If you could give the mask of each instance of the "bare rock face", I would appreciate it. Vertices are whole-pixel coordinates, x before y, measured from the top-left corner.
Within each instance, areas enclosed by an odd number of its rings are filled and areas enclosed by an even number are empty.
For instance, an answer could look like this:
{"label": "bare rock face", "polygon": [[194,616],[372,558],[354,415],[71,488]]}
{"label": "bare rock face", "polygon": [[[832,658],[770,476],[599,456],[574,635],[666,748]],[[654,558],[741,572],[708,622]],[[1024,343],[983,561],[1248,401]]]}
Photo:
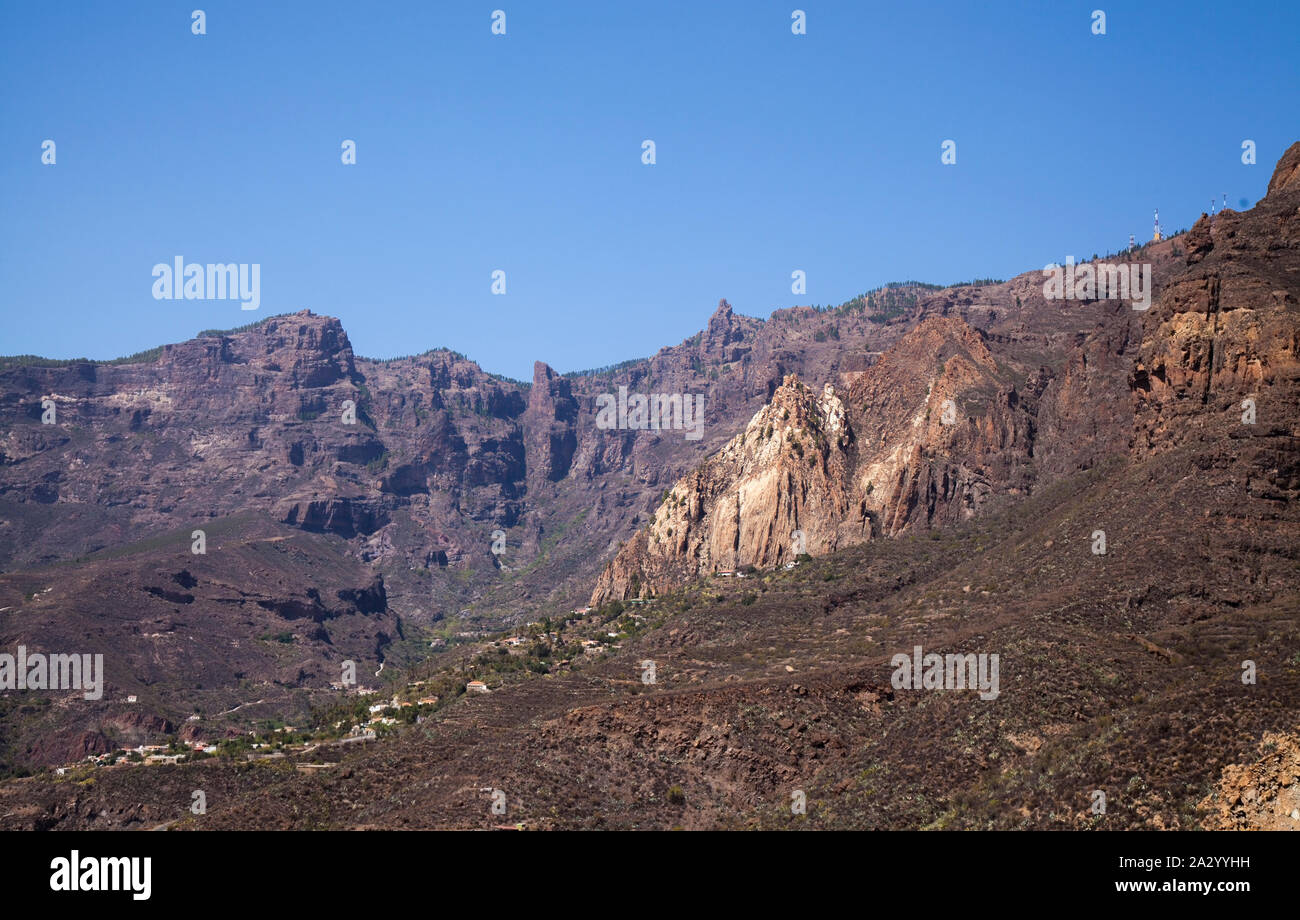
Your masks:
{"label": "bare rock face", "polygon": [[1267,190],[1267,196],[1271,197],[1276,193],[1282,193],[1300,188],[1300,141],[1292,144],[1280,159],[1270,180]]}
{"label": "bare rock face", "polygon": [[[442,349],[382,362],[356,356],[338,320],[302,312],[160,348],[157,355],[128,363],[0,361],[0,565],[11,571],[117,548],[155,535],[246,513],[350,542],[348,552],[384,573],[393,610],[418,622],[469,609],[476,615],[505,618],[539,602],[570,606],[585,598],[604,561],[647,520],[670,485],[728,442],[771,399],[787,375],[834,384],[838,392],[925,313],[950,312],[975,326],[999,323],[1013,337],[1017,317],[991,309],[990,290],[972,289],[955,295],[908,283],[826,312],[803,307],[778,311],[767,321],[737,314],[724,299],[701,332],[652,356],[595,371],[561,375],[539,362],[530,385],[490,375],[464,356]],[[600,430],[595,423],[597,400],[622,388],[634,394],[687,394],[705,399],[705,424],[700,441],[673,431]],[[57,405],[57,424],[41,424],[44,399]],[[490,551],[497,530],[505,533],[508,552],[499,558]]]}
{"label": "bare rock face", "polygon": [[317,532],[332,532],[348,538],[372,533],[387,523],[387,515],[382,507],[366,500],[345,497],[325,500],[289,502],[280,517],[281,522]]}
{"label": "bare rock face", "polygon": [[1146,457],[1188,445],[1212,446],[1246,439],[1262,475],[1253,486],[1283,497],[1300,495],[1300,240],[1300,181],[1297,177],[1300,144],[1294,144],[1277,166],[1266,198],[1248,213],[1225,211],[1211,220],[1203,215],[1188,236],[1189,269],[1166,288],[1151,311],[1130,380],[1135,414],[1135,454]]}
{"label": "bare rock face", "polygon": [[1142,314],[1119,302],[1113,309],[1108,323],[1071,351],[1063,366],[1053,376],[1040,371],[1029,388],[1043,387],[1034,427],[1034,465],[1038,476],[1052,479],[1095,467],[1110,458],[1126,456],[1132,443],[1134,406],[1130,397],[1129,376],[1141,340]]}
{"label": "bare rock face", "polygon": [[734,347],[746,338],[746,325],[735,315],[732,306],[723,298],[709,321],[702,344],[705,352],[718,355],[725,361],[740,361],[749,349]]}
{"label": "bare rock face", "polygon": [[[829,421],[811,397],[788,379],[739,437],[672,488],[648,528],[623,547],[596,584],[591,603],[659,592],[682,578],[746,565],[765,566],[782,562],[790,530],[801,530],[809,553],[970,517],[993,495],[1020,496],[1080,469],[1194,446],[1209,465],[1239,449],[1233,441],[1249,439],[1251,493],[1288,502],[1300,496],[1300,220],[1300,143],[1280,160],[1265,199],[1250,212],[1203,216],[1184,237],[1140,249],[1130,260],[1153,264],[1155,305],[1144,313],[1121,301],[1046,300],[1022,278],[993,288],[993,303],[982,305],[964,292],[944,292],[927,301],[915,325],[863,371],[845,375],[843,440],[818,441]],[[790,416],[793,429],[778,436],[814,442],[810,454],[768,447],[767,425]],[[726,341],[730,314],[724,303],[710,323],[709,340]]]}
{"label": "bare rock face", "polygon": [[838,524],[848,513],[846,453],[853,438],[842,403],[829,383],[819,395],[790,374],[776,390],[771,401],[754,415],[745,429],[698,469],[672,486],[646,531],[639,532],[602,576],[595,597],[634,595],[641,584],[665,585],[681,577],[749,565],[774,565],[790,559],[808,541],[823,551],[838,544]]}
{"label": "bare rock face", "polygon": [[[384,451],[366,417],[363,392],[350,345],[337,319],[304,313],[274,318],[237,333],[207,335],[179,345],[164,346],[155,362],[123,365],[76,364],[60,367],[20,367],[0,374],[4,413],[39,417],[42,398],[52,400],[58,413],[55,425],[6,426],[0,472],[0,497],[27,507],[11,509],[10,523],[43,535],[32,543],[7,543],[4,564],[40,562],[136,539],[155,529],[190,524],[253,507],[269,508],[308,484],[314,474],[328,470],[338,478],[334,464],[363,465]],[[341,425],[346,401],[360,406],[357,425]],[[59,506],[84,508],[71,529]],[[32,513],[32,498],[39,505],[43,494],[49,513]]]}
{"label": "bare rock face", "polygon": [[592,603],[657,592],[686,577],[750,566],[771,568],[805,554],[818,555],[884,535],[973,515],[994,489],[1022,485],[1021,470],[1028,462],[1031,424],[1009,370],[1001,366],[977,331],[955,317],[927,318],[852,383],[843,400],[830,382],[815,392],[792,374],[740,434],[698,469],[672,486],[649,526],[624,547],[596,584]]}
{"label": "bare rock face", "polygon": [[1032,425],[1013,368],[998,362],[979,333],[958,318],[938,317],[921,322],[850,388],[848,403],[860,417],[856,494],[865,513],[878,519],[880,532],[891,536],[917,524],[954,523],[975,513],[994,488],[1024,489],[1022,470],[1028,461]]}
{"label": "bare rock face", "polygon": [[535,363],[533,384],[529,393],[528,408],[524,416],[525,445],[533,462],[530,470],[531,478],[555,482],[564,478],[568,473],[577,445],[577,427],[578,405],[573,396],[571,382],[555,373],[548,365],[540,361]]}

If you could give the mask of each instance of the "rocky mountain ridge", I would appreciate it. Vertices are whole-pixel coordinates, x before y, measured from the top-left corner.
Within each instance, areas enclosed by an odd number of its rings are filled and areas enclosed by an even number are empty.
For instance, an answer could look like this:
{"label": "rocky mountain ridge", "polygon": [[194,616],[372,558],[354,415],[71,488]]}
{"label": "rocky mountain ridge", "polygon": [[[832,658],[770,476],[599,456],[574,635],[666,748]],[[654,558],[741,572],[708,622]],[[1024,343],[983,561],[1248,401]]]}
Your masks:
{"label": "rocky mountain ridge", "polygon": [[[625,545],[597,581],[590,603],[651,596],[685,579],[750,566],[764,568],[886,535],[960,521],[975,514],[992,493],[1019,496],[1100,462],[1172,449],[1191,436],[1202,441],[1245,437],[1242,416],[1267,408],[1259,423],[1280,440],[1250,448],[1261,452],[1261,477],[1254,487],[1292,499],[1298,482],[1293,409],[1297,392],[1297,284],[1288,255],[1296,247],[1295,198],[1297,144],[1279,162],[1267,195],[1251,212],[1204,215],[1186,236],[1186,266],[1156,265],[1158,299],[1149,311],[1131,310],[1123,300],[1064,301],[1096,323],[1069,343],[1046,339],[1044,353],[1026,349],[1028,336],[999,333],[999,323],[975,325],[969,312],[953,317],[947,309],[923,317],[866,369],[850,376],[842,401],[828,380],[820,404],[806,384],[790,377],[736,439],[673,486],[646,528]],[[998,288],[1005,296],[1025,282],[1024,276]],[[1050,312],[1054,301],[1026,299]]]}
{"label": "rocky mountain ridge", "polygon": [[[1152,265],[1157,305],[1145,315],[1121,301],[1047,301],[1038,271],[1003,282],[938,289],[915,285],[886,288],[828,311],[795,307],[762,320],[737,315],[724,300],[701,333],[650,358],[598,372],[561,375],[539,362],[529,386],[494,377],[453,351],[380,362],[357,357],[338,320],[304,312],[171,346],[133,363],[0,361],[0,639],[12,645],[41,632],[72,648],[111,643],[110,702],[91,713],[31,712],[22,718],[63,740],[16,754],[48,761],[115,731],[125,694],[143,690],[134,723],[176,722],[194,707],[225,709],[256,701],[261,718],[303,711],[313,693],[325,693],[341,659],[355,658],[362,673],[378,673],[406,645],[442,631],[492,629],[577,605],[595,589],[594,601],[651,595],[718,568],[779,565],[805,550],[814,556],[973,520],[991,503],[1040,494],[1062,480],[1116,462],[1209,445],[1208,465],[1227,443],[1245,451],[1251,491],[1262,501],[1290,501],[1296,488],[1295,406],[1295,147],[1279,166],[1268,198],[1247,214],[1224,213],[1187,234],[1124,255]],[[601,430],[595,423],[597,399],[622,387],[641,393],[700,393],[706,396],[705,436],[695,443],[676,431]],[[1236,422],[1243,398],[1256,398],[1261,425],[1246,430]],[[189,549],[196,528],[218,537],[204,560]],[[187,643],[194,632],[221,635],[217,643]],[[182,571],[199,580],[191,589],[171,585]]]}

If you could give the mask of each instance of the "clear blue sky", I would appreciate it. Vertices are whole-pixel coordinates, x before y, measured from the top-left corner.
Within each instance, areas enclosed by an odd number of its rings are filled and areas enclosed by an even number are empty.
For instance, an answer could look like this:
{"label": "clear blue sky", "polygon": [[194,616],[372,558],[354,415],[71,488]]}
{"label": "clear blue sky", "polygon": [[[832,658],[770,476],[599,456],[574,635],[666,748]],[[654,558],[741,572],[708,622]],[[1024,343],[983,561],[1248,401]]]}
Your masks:
{"label": "clear blue sky", "polygon": [[[451,346],[496,372],[529,379],[535,358],[567,371],[650,354],[699,330],[721,296],[751,316],[800,303],[836,304],[888,280],[1000,277],[1150,237],[1153,206],[1169,228],[1189,226],[1213,197],[1257,202],[1278,156],[1300,133],[1300,7],[1291,2],[777,2],[587,3],[493,0],[484,3],[0,2],[0,352],[107,358],[301,308],[341,317],[358,353],[377,358]],[[262,308],[254,314],[232,301],[154,301],[151,267],[180,255],[191,261],[261,263]],[[1257,141],[1258,166],[1241,165],[1241,140]],[[191,35],[191,9],[207,11],[207,35]],[[791,9],[806,9],[808,34],[791,34]],[[339,162],[343,138],[357,141],[357,166]],[[493,8],[507,11],[507,35],[490,34]],[[507,295],[490,294],[492,270],[507,271]],[[1107,35],[1092,35],[1090,11],[1106,10]],[[943,140],[957,141],[957,165],[940,165]],[[41,165],[41,142],[56,140],[57,165]],[[807,295],[790,293],[792,270],[807,272]],[[641,165],[641,142],[656,141],[657,165]]]}

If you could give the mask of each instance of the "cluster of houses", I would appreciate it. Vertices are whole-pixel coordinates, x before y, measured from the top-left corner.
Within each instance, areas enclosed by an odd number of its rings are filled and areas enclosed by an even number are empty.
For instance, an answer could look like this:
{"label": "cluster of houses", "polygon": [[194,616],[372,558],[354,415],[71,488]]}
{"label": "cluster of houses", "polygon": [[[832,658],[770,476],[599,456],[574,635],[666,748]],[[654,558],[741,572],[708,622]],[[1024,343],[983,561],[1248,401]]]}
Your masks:
{"label": "cluster of houses", "polygon": [[[218,749],[216,744],[203,741],[189,741],[188,750],[179,752],[166,745],[141,745],[131,748],[122,748],[108,753],[88,756],[84,762],[98,766],[119,762],[130,764],[174,764],[193,753],[214,754]],[[395,696],[388,700],[372,704],[368,708],[369,718],[364,722],[352,725],[342,742],[370,740],[377,737],[378,726],[398,724],[394,713],[412,707],[437,705],[439,697],[426,695],[415,700],[402,700]],[[620,633],[607,631],[604,638],[582,638],[577,640],[585,654],[596,654],[610,646],[606,639],[616,639]],[[558,642],[560,633],[549,631],[533,637],[513,635],[501,640],[509,648],[519,648],[537,639]],[[339,681],[330,684],[332,689],[352,693],[361,696],[376,695],[379,691],[373,688],[346,685]],[[486,694],[492,692],[483,680],[473,679],[466,682],[466,692],[470,694]],[[573,617],[583,617],[594,611],[590,605],[571,610]],[[647,600],[638,598],[624,602],[630,605],[644,604]],[[202,716],[193,713],[186,722],[201,722]],[[628,613],[633,620],[642,621],[646,618],[639,613]],[[74,766],[56,768],[58,775],[63,775]],[[276,729],[281,732],[297,731],[291,725]],[[137,695],[129,695],[124,702],[137,703]],[[264,743],[252,743],[253,749],[270,747]],[[720,571],[719,576],[729,577],[738,573]],[[426,682],[420,681],[407,686],[417,688]],[[540,622],[528,623],[529,628],[542,626]],[[786,566],[791,569],[797,562]]]}
{"label": "cluster of houses", "polygon": [[[88,755],[83,762],[95,766],[103,766],[118,762],[133,765],[175,764],[190,753],[201,753],[212,754],[217,751],[217,745],[208,742],[192,741],[187,744],[189,750],[184,752],[176,752],[167,745],[140,745],[133,747],[125,747],[106,753]],[[63,775],[74,766],[56,767],[56,775]],[[139,760],[129,759],[132,754],[139,755]]]}
{"label": "cluster of houses", "polygon": [[[190,741],[186,752],[177,752],[165,745],[142,745],[132,748],[124,748],[105,754],[87,756],[86,761],[95,765],[103,765],[120,760],[126,763],[156,764],[177,763],[189,753],[215,754],[218,745],[201,741]],[[375,703],[368,707],[369,720],[351,726],[345,741],[371,740],[377,737],[376,729],[380,726],[398,724],[392,713],[412,707],[437,705],[438,696],[424,696],[414,700],[402,700],[395,696],[388,700]],[[335,690],[355,693],[360,696],[375,695],[380,691],[373,688],[346,685],[336,680],[329,685]],[[579,642],[585,654],[596,654],[608,646],[602,639],[582,638]],[[466,693],[485,694],[492,692],[483,680],[475,679],[466,682]],[[535,640],[527,636],[513,635],[501,640],[509,648],[519,648]],[[571,610],[572,616],[581,617],[592,612],[593,607],[585,606]],[[556,631],[539,634],[535,638],[555,642],[560,638]],[[629,599],[626,604],[644,604],[645,599]],[[201,717],[197,714],[187,717],[189,722],[201,721]],[[56,772],[62,776],[72,767],[59,767]],[[607,639],[615,639],[620,634],[607,630]],[[645,619],[641,614],[631,613],[631,618],[640,621]],[[297,730],[286,725],[277,731],[288,732]],[[137,703],[137,696],[127,696],[126,702]],[[253,749],[269,747],[263,743],[253,743]],[[541,627],[541,622],[529,623],[528,627]],[[138,760],[127,759],[133,754],[140,755]],[[421,681],[409,686],[418,687],[425,683]],[[729,576],[735,573],[718,573]]]}
{"label": "cluster of houses", "polygon": [[[376,737],[375,730],[377,726],[397,724],[398,720],[392,717],[389,713],[419,706],[428,706],[437,705],[439,698],[435,696],[423,696],[416,700],[402,700],[395,696],[389,700],[368,706],[369,718],[367,722],[352,725],[349,730],[349,739],[371,739]],[[419,686],[422,681],[412,686]],[[377,691],[366,691],[371,694]]]}
{"label": "cluster of houses", "polygon": [[[578,642],[586,654],[596,654],[606,647],[605,643],[599,639],[581,638]],[[511,636],[501,640],[507,647],[517,648],[526,644],[531,640],[525,637]],[[466,685],[469,692],[489,692],[485,685],[480,681],[475,680]],[[537,638],[555,642],[559,640],[559,635],[554,632],[539,635]],[[616,639],[619,634],[608,630],[605,635],[611,639]],[[644,620],[644,616],[637,614],[631,614],[632,618],[639,621]],[[582,608],[588,610],[591,608]]]}
{"label": "cluster of houses", "polygon": [[[63,775],[83,763],[95,766],[105,766],[117,763],[136,765],[174,764],[195,753],[214,754],[219,750],[217,744],[205,741],[192,741],[184,743],[187,750],[179,751],[168,745],[142,745],[121,748],[107,753],[89,755],[80,763],[56,768],[56,775]],[[351,726],[347,740],[372,739],[376,737],[375,728],[379,725],[392,725],[399,721],[391,715],[392,711],[418,706],[432,706],[438,703],[439,697],[425,695],[414,701],[402,700],[395,696],[390,700],[369,706],[370,717],[367,722]],[[351,691],[361,696],[378,694],[377,689],[345,686],[337,681],[330,685],[335,689]],[[480,692],[489,692],[483,682],[471,682],[469,690]],[[292,733],[299,729],[286,725],[275,730],[280,733]],[[267,743],[254,742],[251,746],[254,750],[271,747]],[[203,719],[199,714],[187,716],[186,722],[198,722]],[[127,697],[128,702],[136,703],[136,696]],[[421,681],[409,686],[417,687],[425,683]],[[258,733],[250,730],[247,734],[256,737]],[[284,756],[279,753],[268,756]]]}
{"label": "cluster of houses", "polygon": [[[217,743],[201,740],[193,740],[186,742],[177,742],[184,750],[177,750],[173,745],[143,744],[133,747],[123,747],[106,753],[89,755],[79,763],[56,768],[56,775],[63,775],[80,765],[107,766],[118,764],[133,766],[140,765],[177,764],[183,759],[198,754],[216,754],[219,748]],[[290,734],[298,732],[298,728],[291,725],[285,725],[275,729],[276,733]],[[255,751],[273,747],[271,743],[254,741],[250,746]],[[279,750],[270,754],[249,754],[249,758],[262,757],[284,757],[284,752]],[[187,718],[187,722],[201,721],[201,716],[194,714]],[[251,729],[247,734],[255,738],[260,734]],[[419,702],[436,702],[436,698],[428,698]],[[319,745],[305,745],[302,750],[308,750]]]}
{"label": "cluster of houses", "polygon": [[[509,635],[490,644],[513,649],[520,649],[535,641],[545,641],[554,645],[564,641],[560,631],[540,631],[544,624],[540,620],[525,624],[530,633],[523,635]],[[620,634],[613,631],[607,631],[602,638],[577,638],[576,643],[580,645],[584,654],[595,655],[607,648],[620,648],[607,640],[617,639]],[[466,692],[472,694],[484,694],[492,692],[483,680],[476,679],[466,682]],[[593,612],[591,605],[572,609],[571,614],[572,618],[581,618]],[[637,621],[644,621],[645,617],[638,613],[629,613],[626,615]],[[631,599],[626,604],[643,604],[648,602],[644,599]],[[566,660],[558,663],[561,670],[570,662]]]}

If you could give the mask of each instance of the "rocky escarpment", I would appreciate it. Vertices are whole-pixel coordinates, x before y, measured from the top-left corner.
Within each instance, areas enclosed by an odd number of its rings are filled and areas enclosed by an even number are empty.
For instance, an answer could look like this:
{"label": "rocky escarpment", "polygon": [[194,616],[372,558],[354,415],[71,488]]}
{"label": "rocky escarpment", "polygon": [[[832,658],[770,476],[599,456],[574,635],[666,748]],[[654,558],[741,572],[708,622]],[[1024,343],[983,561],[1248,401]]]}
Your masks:
{"label": "rocky escarpment", "polygon": [[[809,540],[822,550],[839,542],[839,523],[848,517],[847,450],[854,440],[841,402],[830,384],[818,395],[791,374],[775,392],[772,401],[757,412],[743,431],[698,469],[673,485],[648,527],[637,534],[602,577],[596,596],[638,594],[642,583],[653,587],[705,571],[730,570],[745,564],[774,565],[805,551],[801,545]],[[871,523],[863,522],[869,537]]]}
{"label": "rocky escarpment", "polygon": [[[178,526],[254,507],[269,509],[296,491],[308,489],[314,474],[329,471],[339,485],[361,492],[359,477],[347,473],[381,450],[363,409],[357,425],[339,426],[346,401],[362,402],[362,384],[348,340],[337,320],[305,314],[272,319],[234,334],[214,334],[164,348],[154,362],[122,365],[19,366],[0,373],[0,408],[7,422],[0,446],[0,495],[11,532],[32,538],[5,543],[6,566],[48,561],[130,541],[160,528]],[[44,406],[50,408],[49,424],[41,424]]]}
{"label": "rocky escarpment", "polygon": [[1189,269],[1166,289],[1151,312],[1131,379],[1136,418],[1135,453],[1144,457],[1187,445],[1207,449],[1237,441],[1256,459],[1260,474],[1251,487],[1285,500],[1300,494],[1300,268],[1300,143],[1293,144],[1276,167],[1266,198],[1249,212],[1223,211],[1212,219],[1204,214],[1188,234]]}
{"label": "rocky escarpment", "polygon": [[[469,607],[514,610],[538,594],[568,604],[583,597],[604,551],[630,534],[667,485],[720,445],[769,397],[785,371],[833,364],[835,351],[796,325],[738,316],[724,300],[701,334],[648,358],[595,373],[561,375],[539,361],[531,385],[494,377],[463,356],[444,350],[383,362],[357,357],[338,320],[306,311],[160,348],[158,354],[132,363],[2,361],[0,371],[0,564],[10,571],[110,549],[155,534],[249,511],[307,531],[346,538],[358,557],[386,574],[393,607],[418,621]],[[623,386],[634,391],[707,395],[704,439],[596,428],[595,401]],[[842,323],[844,338],[897,334],[859,317]],[[505,533],[505,554],[492,553],[496,532]],[[43,424],[47,404],[53,407],[52,424]]]}
{"label": "rocky escarpment", "polygon": [[[1005,283],[942,289],[916,284],[892,285],[829,311],[800,307],[777,311],[766,321],[737,314],[723,299],[701,332],[652,356],[597,371],[561,375],[539,362],[530,385],[496,377],[446,349],[382,362],[356,356],[338,320],[304,312],[164,348],[158,357],[131,363],[0,361],[0,567],[16,568],[74,557],[229,514],[252,511],[301,529],[346,538],[357,557],[384,572],[393,609],[416,621],[469,610],[474,615],[516,616],[525,607],[570,605],[584,598],[604,562],[652,516],[666,489],[735,436],[792,373],[818,390],[829,381],[842,397],[861,373],[926,317],[960,320],[1024,369],[1057,360],[1081,341],[1119,333],[1098,304],[1045,304],[1037,277],[1023,276]],[[704,398],[705,420],[701,440],[685,439],[680,432],[601,429],[595,424],[598,400],[625,388],[632,394],[684,394]],[[1065,470],[1094,462],[1103,441],[1075,436],[1081,416],[1062,411],[1040,446]],[[1158,286],[1175,258],[1172,243],[1149,247]],[[1128,406],[1094,384],[1091,393],[1107,406]],[[55,425],[41,424],[45,398],[58,410]],[[1054,403],[1065,410],[1079,402],[1068,393]],[[506,552],[492,553],[501,532]]]}
{"label": "rocky escarpment", "polygon": [[870,368],[855,377],[842,398],[830,382],[815,391],[793,375],[786,378],[771,399],[721,451],[671,487],[650,524],[623,548],[596,584],[592,603],[662,590],[682,578],[748,566],[771,567],[805,554],[818,555],[917,525],[953,522],[973,515],[993,491],[1025,488],[1033,421],[1026,408],[1034,391],[1016,383],[1015,368],[1000,364],[977,331],[954,317],[925,319]]}
{"label": "rocky escarpment", "polygon": [[[789,557],[778,548],[796,528],[813,555],[845,544],[970,517],[993,495],[1018,496],[1084,469],[1190,446],[1212,467],[1240,448],[1254,469],[1245,486],[1261,497],[1287,502],[1300,496],[1300,197],[1299,143],[1280,160],[1265,199],[1249,212],[1203,216],[1175,250],[1158,243],[1127,255],[1129,261],[1152,265],[1156,297],[1149,312],[1118,300],[1048,300],[1023,276],[997,288],[1016,308],[994,305],[985,313],[972,298],[948,291],[930,301],[931,311],[862,372],[838,375],[851,448],[814,451],[809,460],[827,474],[810,478],[786,451],[765,449],[766,422],[744,434],[671,489],[649,526],[622,549],[596,583],[592,603],[655,593],[683,578],[746,565],[767,566]],[[794,401],[805,408],[799,418],[817,418],[809,400],[779,391],[768,408]]]}
{"label": "rocky escarpment", "polygon": [[525,437],[530,456],[535,458],[530,470],[532,479],[554,482],[563,479],[568,473],[577,444],[577,425],[578,405],[573,396],[571,381],[558,375],[543,362],[536,362],[532,387],[529,394],[528,408],[524,416]]}
{"label": "rocky escarpment", "polygon": [[954,317],[923,321],[849,388],[847,404],[861,434],[854,485],[863,512],[877,516],[881,532],[891,536],[917,524],[955,523],[973,515],[994,490],[1017,493],[1028,487],[1028,465],[1032,449],[1033,413],[1039,384],[1038,376],[994,356],[981,334]]}
{"label": "rocky escarpment", "polygon": [[[349,541],[349,551],[384,574],[393,609],[417,621],[463,611],[511,616],[540,604],[561,607],[585,598],[603,562],[650,521],[668,488],[722,448],[796,375],[817,395],[831,383],[855,438],[842,457],[851,475],[824,496],[809,482],[793,528],[795,502],[784,502],[759,535],[742,510],[739,536],[721,529],[705,541],[722,560],[729,540],[736,558],[719,566],[788,558],[791,529],[801,529],[812,550],[966,515],[990,494],[1021,492],[1037,477],[1067,475],[1128,450],[1136,408],[1128,387],[1134,354],[1143,341],[1143,316],[1119,302],[1045,301],[1038,271],[1001,283],[953,286],[891,285],[828,310],[794,306],[762,320],[740,315],[723,299],[701,332],[650,357],[597,371],[563,375],[539,362],[530,385],[496,377],[446,349],[383,362],[357,357],[338,320],[305,312],[163,348],[157,357],[130,363],[0,361],[0,565],[10,570],[66,559],[243,511]],[[595,424],[597,401],[622,387],[635,394],[687,394],[705,397],[705,426],[698,442],[673,431],[603,430]],[[961,381],[961,359],[943,373],[928,364],[939,351],[891,351],[930,319],[960,323],[978,337],[1000,368],[978,386]],[[1142,247],[1129,257],[1152,263],[1156,294],[1194,257],[1209,266],[1226,247],[1215,228],[1212,248],[1178,239]],[[952,432],[933,422],[951,387],[962,390]],[[1265,205],[1284,207],[1294,169],[1283,163]],[[848,501],[824,526],[810,509]],[[42,425],[45,399],[58,411],[55,424]],[[740,498],[755,505],[760,475]],[[1229,213],[1215,225],[1228,232],[1237,218]],[[503,532],[506,553],[491,552]],[[917,410],[932,416],[911,428]]]}

